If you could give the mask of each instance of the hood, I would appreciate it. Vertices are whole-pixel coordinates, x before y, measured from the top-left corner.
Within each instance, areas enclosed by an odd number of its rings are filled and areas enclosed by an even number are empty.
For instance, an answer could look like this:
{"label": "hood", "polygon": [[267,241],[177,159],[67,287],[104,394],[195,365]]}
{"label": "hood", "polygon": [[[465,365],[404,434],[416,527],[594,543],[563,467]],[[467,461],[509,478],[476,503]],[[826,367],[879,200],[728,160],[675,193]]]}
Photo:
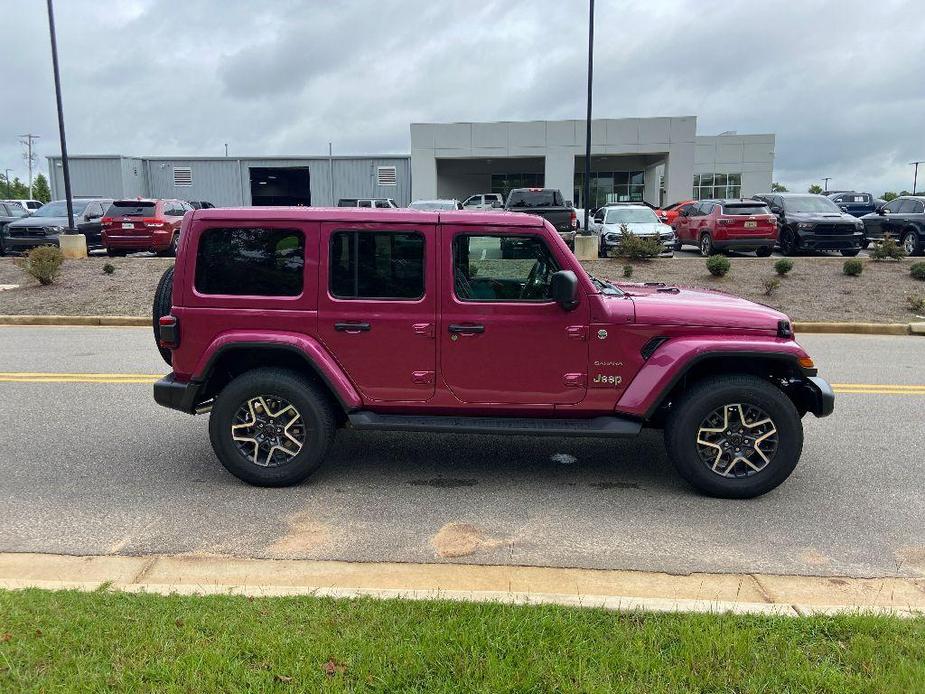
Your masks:
{"label": "hood", "polygon": [[[68,223],[67,217],[36,217],[32,216],[19,219],[15,222],[12,222],[9,226],[13,228],[24,227],[39,227],[43,228],[54,227],[67,227]],[[79,215],[75,215],[75,225],[79,220]]]}
{"label": "hood", "polygon": [[[634,234],[640,236],[649,235],[666,234],[673,231],[670,226],[660,223],[632,223],[626,225],[629,231]],[[607,234],[612,233],[620,234],[621,230],[621,224],[603,224],[603,233]]]}
{"label": "hood", "polygon": [[724,293],[711,290],[637,284],[616,283],[618,287],[629,295],[635,306],[636,323],[650,325],[669,325],[761,330],[777,332],[779,320],[789,320],[787,315],[772,308]]}

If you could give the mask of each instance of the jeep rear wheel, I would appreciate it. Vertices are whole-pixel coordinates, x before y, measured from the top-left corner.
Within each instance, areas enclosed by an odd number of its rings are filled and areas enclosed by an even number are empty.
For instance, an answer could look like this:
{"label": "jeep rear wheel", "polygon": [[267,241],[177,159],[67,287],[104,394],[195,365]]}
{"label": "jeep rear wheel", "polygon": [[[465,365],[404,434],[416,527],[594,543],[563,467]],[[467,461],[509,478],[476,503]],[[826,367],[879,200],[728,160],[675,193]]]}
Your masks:
{"label": "jeep rear wheel", "polygon": [[239,479],[257,486],[286,486],[302,482],[320,466],[333,440],[335,432],[335,417],[329,398],[314,384],[295,372],[282,369],[263,368],[246,372],[236,378],[218,394],[210,416],[209,431],[213,449],[223,466]]}
{"label": "jeep rear wheel", "polygon": [[665,440],[669,457],[681,476],[701,492],[713,496],[727,498],[749,498],[761,495],[775,488],[787,479],[799,461],[803,442],[803,431],[800,416],[790,399],[778,388],[757,377],[746,375],[707,377],[681,396],[673,406],[665,431]]}

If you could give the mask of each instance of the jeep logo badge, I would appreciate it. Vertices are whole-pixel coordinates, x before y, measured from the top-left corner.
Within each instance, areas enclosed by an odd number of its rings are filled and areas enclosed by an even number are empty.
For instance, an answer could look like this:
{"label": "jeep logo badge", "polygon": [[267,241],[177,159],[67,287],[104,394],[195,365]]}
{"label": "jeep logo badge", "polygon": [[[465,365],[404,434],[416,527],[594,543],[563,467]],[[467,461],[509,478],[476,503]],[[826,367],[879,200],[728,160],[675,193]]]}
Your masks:
{"label": "jeep logo badge", "polygon": [[597,337],[601,340],[603,340],[607,338],[608,334],[606,330],[604,329],[600,329],[597,333]]}

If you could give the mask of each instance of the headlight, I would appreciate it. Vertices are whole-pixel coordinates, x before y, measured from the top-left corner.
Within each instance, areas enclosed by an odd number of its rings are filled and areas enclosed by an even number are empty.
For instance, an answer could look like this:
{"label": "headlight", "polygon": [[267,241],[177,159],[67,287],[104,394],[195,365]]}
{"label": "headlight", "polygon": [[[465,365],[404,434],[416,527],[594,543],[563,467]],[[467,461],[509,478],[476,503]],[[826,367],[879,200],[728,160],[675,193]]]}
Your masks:
{"label": "headlight", "polygon": [[64,226],[49,226],[51,227],[46,227],[46,232],[53,232],[58,233],[64,230]]}
{"label": "headlight", "polygon": [[797,227],[800,229],[808,229],[813,227],[814,226],[812,223],[800,222],[802,223],[798,223]]}

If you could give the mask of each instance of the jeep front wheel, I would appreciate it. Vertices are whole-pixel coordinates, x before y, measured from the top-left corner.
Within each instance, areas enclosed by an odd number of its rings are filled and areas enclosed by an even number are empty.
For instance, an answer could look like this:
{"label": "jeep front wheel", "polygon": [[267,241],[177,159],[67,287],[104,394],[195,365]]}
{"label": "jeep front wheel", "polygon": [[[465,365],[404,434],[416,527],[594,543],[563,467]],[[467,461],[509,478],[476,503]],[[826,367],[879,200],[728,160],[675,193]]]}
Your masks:
{"label": "jeep front wheel", "polygon": [[335,417],[329,398],[314,384],[296,372],[280,369],[265,368],[249,371],[236,378],[218,394],[210,416],[209,431],[213,449],[224,467],[239,479],[257,486],[289,486],[303,481],[320,466],[333,440],[335,432]]}
{"label": "jeep front wheel", "polygon": [[766,493],[784,482],[798,463],[802,449],[803,433],[801,418],[791,400],[777,387],[757,377],[746,375],[709,377],[697,383],[674,403],[665,431],[665,440],[669,457],[681,476],[701,492],[713,496],[727,498],[750,498]]}

